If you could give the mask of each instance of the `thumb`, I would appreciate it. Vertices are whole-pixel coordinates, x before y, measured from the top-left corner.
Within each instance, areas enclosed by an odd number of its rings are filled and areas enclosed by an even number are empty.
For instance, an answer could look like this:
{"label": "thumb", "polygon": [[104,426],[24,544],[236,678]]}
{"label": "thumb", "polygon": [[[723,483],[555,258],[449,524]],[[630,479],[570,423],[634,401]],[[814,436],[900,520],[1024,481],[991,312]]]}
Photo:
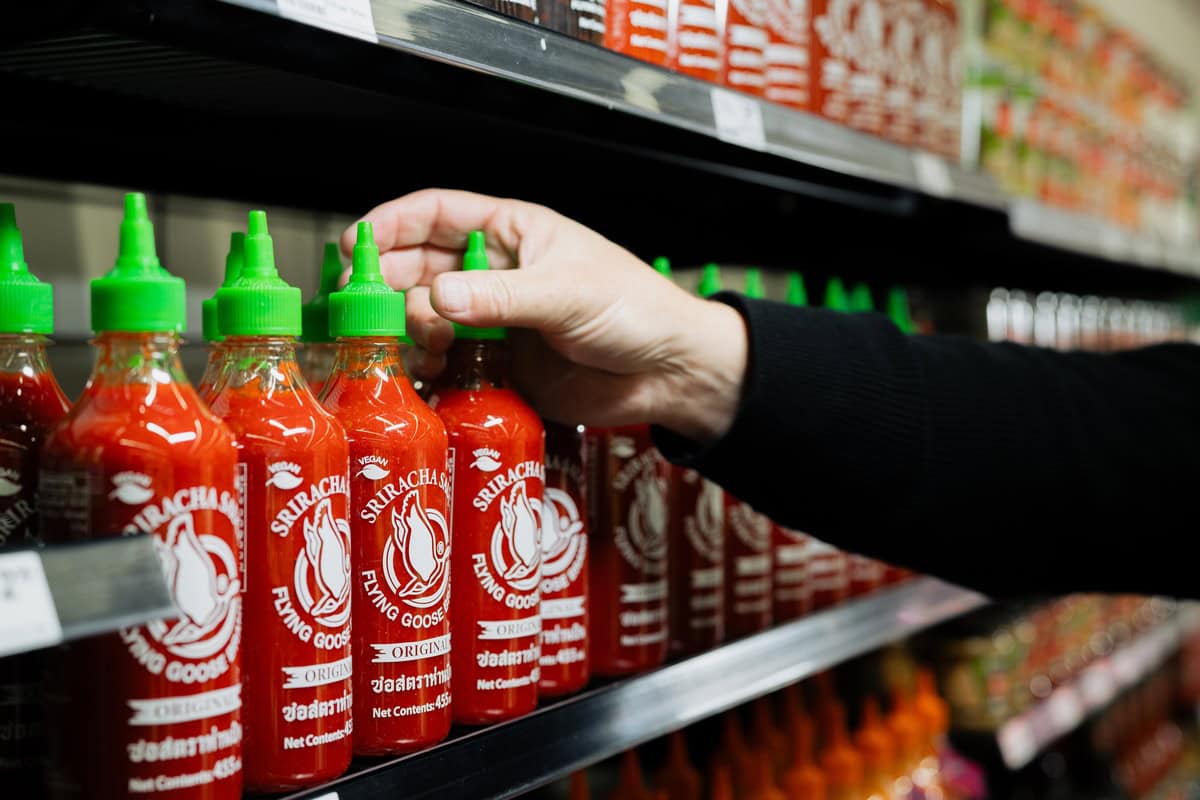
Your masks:
{"label": "thumb", "polygon": [[531,272],[517,269],[443,273],[434,280],[431,290],[431,304],[440,316],[450,321],[475,327],[516,327],[543,331],[559,329],[574,310],[565,292],[548,280],[546,272]]}

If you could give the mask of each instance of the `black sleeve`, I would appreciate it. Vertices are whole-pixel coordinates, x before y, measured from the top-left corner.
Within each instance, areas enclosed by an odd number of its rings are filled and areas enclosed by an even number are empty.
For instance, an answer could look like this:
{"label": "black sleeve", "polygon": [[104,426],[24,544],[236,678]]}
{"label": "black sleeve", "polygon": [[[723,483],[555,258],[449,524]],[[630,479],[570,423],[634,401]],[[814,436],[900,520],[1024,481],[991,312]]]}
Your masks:
{"label": "black sleeve", "polygon": [[905,336],[883,315],[838,313],[719,295],[743,314],[751,346],[742,402],[733,426],[722,439],[703,449],[660,429],[654,435],[667,458],[693,467],[779,522],[854,552],[870,555],[995,595],[1098,591],[1200,596],[1191,550],[1200,470],[1200,347],[1181,343],[1115,354],[1066,353],[946,336]]}

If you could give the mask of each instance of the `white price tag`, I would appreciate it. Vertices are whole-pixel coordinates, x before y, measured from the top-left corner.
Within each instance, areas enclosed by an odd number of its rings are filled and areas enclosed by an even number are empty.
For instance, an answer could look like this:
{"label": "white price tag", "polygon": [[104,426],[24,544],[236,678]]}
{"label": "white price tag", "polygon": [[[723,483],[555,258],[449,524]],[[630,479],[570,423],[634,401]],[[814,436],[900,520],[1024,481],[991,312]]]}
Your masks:
{"label": "white price tag", "polygon": [[63,641],[63,633],[40,557],[35,551],[21,551],[0,556],[0,656],[54,645]]}
{"label": "white price tag", "polygon": [[715,123],[718,137],[723,140],[758,150],[765,150],[767,145],[761,106],[757,100],[733,91],[712,87],[711,98]]}
{"label": "white price tag", "polygon": [[378,42],[374,24],[370,0],[276,0],[280,15],[288,19],[374,43]]}
{"label": "white price tag", "polygon": [[915,175],[918,186],[926,193],[938,197],[951,197],[954,188],[949,166],[942,158],[925,152],[917,152],[912,155]]}

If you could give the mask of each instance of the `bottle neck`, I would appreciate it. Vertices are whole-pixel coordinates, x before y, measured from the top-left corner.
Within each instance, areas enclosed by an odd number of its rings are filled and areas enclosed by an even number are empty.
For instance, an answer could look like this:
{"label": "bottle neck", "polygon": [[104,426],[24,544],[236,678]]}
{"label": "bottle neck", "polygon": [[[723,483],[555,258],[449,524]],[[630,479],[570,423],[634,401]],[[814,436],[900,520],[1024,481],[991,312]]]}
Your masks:
{"label": "bottle neck", "polygon": [[403,354],[398,338],[339,338],[336,347],[336,357],[331,368],[323,397],[327,399],[337,397],[346,391],[352,391],[358,396],[365,394],[380,400],[403,401],[408,398],[400,396],[411,390],[403,364]]}
{"label": "bottle neck", "polygon": [[179,355],[180,340],[177,334],[170,332],[103,332],[94,340],[97,356],[89,387],[132,385],[156,385],[188,383]]}
{"label": "bottle neck", "polygon": [[466,391],[509,388],[509,369],[511,357],[507,340],[485,340],[457,339],[447,355],[447,365],[439,384],[444,388],[451,387]]}
{"label": "bottle neck", "polygon": [[19,374],[29,378],[40,373],[48,373],[50,369],[46,351],[47,338],[41,335],[29,334],[0,334],[0,374]]}
{"label": "bottle neck", "polygon": [[283,391],[302,389],[308,391],[307,384],[298,365],[294,337],[227,337],[224,343],[226,362],[222,385],[241,390],[258,391],[267,394]]}

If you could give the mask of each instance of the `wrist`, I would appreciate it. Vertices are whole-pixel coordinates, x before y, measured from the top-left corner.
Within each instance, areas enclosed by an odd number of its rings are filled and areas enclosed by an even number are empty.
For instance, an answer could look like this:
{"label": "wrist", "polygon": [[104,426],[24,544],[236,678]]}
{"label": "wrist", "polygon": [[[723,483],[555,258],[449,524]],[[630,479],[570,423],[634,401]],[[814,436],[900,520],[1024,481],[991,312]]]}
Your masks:
{"label": "wrist", "polygon": [[673,346],[651,421],[695,442],[706,443],[717,440],[729,430],[739,409],[748,361],[748,335],[743,318],[735,308],[720,302],[689,298],[694,307],[686,309],[686,325]]}

